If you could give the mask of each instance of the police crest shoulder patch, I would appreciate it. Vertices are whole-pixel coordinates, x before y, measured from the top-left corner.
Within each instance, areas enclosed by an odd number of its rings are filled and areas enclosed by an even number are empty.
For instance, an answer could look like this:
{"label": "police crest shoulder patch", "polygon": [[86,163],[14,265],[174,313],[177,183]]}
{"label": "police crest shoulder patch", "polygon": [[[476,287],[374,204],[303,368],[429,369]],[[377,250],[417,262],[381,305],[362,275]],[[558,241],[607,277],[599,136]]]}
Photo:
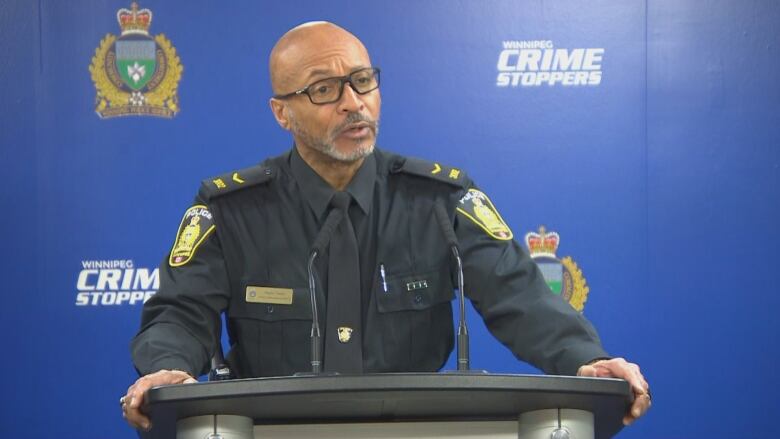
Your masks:
{"label": "police crest shoulder patch", "polygon": [[492,203],[484,193],[477,189],[471,188],[467,192],[458,203],[456,210],[461,214],[484,230],[490,236],[499,240],[512,240],[513,234]]}
{"label": "police crest shoulder patch", "polygon": [[212,214],[205,205],[194,205],[187,210],[184,215],[178,231],[176,240],[169,256],[169,265],[172,267],[177,267],[185,265],[191,260],[194,255],[196,250],[215,229],[215,227]]}
{"label": "police crest shoulder patch", "polygon": [[121,30],[121,35],[107,34],[102,40],[93,57],[89,70],[96,89],[96,112],[102,118],[132,115],[171,118],[179,112],[177,89],[183,71],[183,67],[172,43],[162,33],[152,37],[149,32],[152,20],[152,12],[148,9],[139,9],[138,3],[133,2],[130,9],[121,8],[117,13],[117,20]]}
{"label": "police crest shoulder patch", "polygon": [[589,288],[581,270],[570,256],[566,256],[560,259],[556,257],[556,252],[560,243],[560,236],[555,231],[547,231],[544,226],[540,226],[537,232],[530,232],[525,235],[525,242],[531,256],[539,268],[547,284],[555,295],[559,295],[577,311],[582,312],[589,292]]}

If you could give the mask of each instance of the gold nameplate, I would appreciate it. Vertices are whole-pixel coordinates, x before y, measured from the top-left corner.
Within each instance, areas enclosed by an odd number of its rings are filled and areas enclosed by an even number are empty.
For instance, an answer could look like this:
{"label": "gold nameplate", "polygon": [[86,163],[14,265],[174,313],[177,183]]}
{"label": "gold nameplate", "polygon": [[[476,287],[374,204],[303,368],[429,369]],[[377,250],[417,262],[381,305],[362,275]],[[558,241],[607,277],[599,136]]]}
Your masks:
{"label": "gold nameplate", "polygon": [[251,303],[279,304],[290,305],[293,303],[293,289],[287,288],[279,288],[255,286],[246,286],[246,302]]}

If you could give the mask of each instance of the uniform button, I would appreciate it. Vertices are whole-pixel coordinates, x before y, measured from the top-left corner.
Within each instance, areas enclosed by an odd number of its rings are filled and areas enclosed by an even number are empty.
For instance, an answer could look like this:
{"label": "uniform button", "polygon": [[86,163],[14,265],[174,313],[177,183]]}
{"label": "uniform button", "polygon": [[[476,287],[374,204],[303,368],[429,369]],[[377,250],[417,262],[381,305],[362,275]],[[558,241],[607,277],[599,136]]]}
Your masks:
{"label": "uniform button", "polygon": [[272,314],[274,312],[274,308],[273,305],[267,305],[267,306],[266,310],[268,314]]}

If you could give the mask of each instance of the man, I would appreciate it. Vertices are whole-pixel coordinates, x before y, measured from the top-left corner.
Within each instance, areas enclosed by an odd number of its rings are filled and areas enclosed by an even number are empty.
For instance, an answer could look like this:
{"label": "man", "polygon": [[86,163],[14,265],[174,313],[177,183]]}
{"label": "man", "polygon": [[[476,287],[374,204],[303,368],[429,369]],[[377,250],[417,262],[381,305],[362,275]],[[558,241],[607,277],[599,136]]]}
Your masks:
{"label": "man", "polygon": [[219,343],[220,313],[226,310],[232,347],[228,360],[238,377],[286,375],[309,369],[309,333],[312,317],[307,278],[307,261],[313,242],[335,209],[341,216],[330,242],[312,264],[318,289],[317,304],[323,308],[325,370],[349,373],[439,370],[453,349],[452,316],[453,280],[449,246],[435,212],[445,210],[463,256],[467,293],[493,334],[519,357],[552,374],[624,378],[630,383],[637,398],[623,421],[628,424],[650,408],[649,388],[637,365],[606,355],[591,324],[548,289],[537,267],[517,243],[488,198],[459,170],[424,161],[401,157],[375,148],[380,111],[379,70],[373,67],[365,47],[354,35],[331,23],[313,22],[293,28],[280,39],[270,54],[270,74],[275,95],[269,102],[279,126],[291,132],[296,145],[288,154],[268,160],[256,167],[205,180],[193,206],[185,214],[168,261],[160,268],[161,290],[145,305],[141,329],[132,344],[133,360],[141,376],[120,400],[126,420],[136,428],[150,429],[149,419],[140,411],[145,392],[153,386],[196,382],[195,377],[206,372]]}

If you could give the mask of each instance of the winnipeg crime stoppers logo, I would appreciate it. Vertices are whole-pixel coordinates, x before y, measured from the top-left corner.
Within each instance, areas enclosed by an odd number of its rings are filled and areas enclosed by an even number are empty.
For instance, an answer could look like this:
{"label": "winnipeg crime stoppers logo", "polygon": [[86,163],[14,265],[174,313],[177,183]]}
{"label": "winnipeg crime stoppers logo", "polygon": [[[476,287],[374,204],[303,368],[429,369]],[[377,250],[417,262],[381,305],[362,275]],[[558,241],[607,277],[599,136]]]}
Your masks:
{"label": "winnipeg crime stoppers logo", "polygon": [[567,256],[559,260],[555,254],[561,239],[556,232],[547,232],[544,226],[540,226],[537,232],[530,232],[525,235],[525,242],[531,256],[539,267],[547,284],[555,294],[560,295],[578,311],[583,311],[589,290],[582,273],[572,258]]}
{"label": "winnipeg crime stoppers logo", "polygon": [[596,86],[600,84],[602,77],[601,64],[604,54],[604,48],[577,48],[573,49],[555,48],[551,40],[535,40],[533,41],[503,41],[503,49],[499,54],[497,66],[498,72],[496,83],[497,87],[530,87],[546,85],[551,86],[559,85],[568,86]]}
{"label": "winnipeg crime stoppers logo", "polygon": [[138,9],[138,4],[133,2],[130,10],[122,8],[116,13],[121,31],[120,37],[107,33],[96,50],[89,69],[97,91],[96,102],[96,111],[101,118],[131,115],[145,115],[171,118],[179,112],[177,90],[183,68],[172,44],[162,33],[152,37],[148,32],[152,19],[152,12],[148,9]]}
{"label": "winnipeg crime stoppers logo", "polygon": [[82,264],[82,269],[79,273],[76,285],[77,292],[75,305],[82,306],[136,305],[143,303],[156,293],[159,287],[159,269],[137,268],[132,260],[84,260]]}

